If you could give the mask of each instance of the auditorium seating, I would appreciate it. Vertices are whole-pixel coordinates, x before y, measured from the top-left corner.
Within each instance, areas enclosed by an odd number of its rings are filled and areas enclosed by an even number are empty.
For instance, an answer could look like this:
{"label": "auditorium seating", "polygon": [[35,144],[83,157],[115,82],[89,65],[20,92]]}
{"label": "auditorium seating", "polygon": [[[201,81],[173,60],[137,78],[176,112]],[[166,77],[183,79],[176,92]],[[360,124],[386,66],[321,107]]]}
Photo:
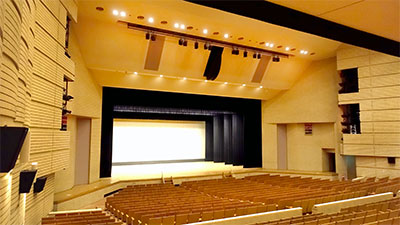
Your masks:
{"label": "auditorium seating", "polygon": [[[381,179],[369,178],[363,181],[334,181],[318,179],[273,175],[268,174],[248,177],[241,179],[229,178],[184,182],[178,186],[171,184],[157,184],[129,186],[106,199],[106,209],[113,213],[116,217],[129,224],[168,225],[189,223],[263,212],[295,207],[302,207],[304,214],[311,213],[314,204],[329,202],[363,196],[390,189],[396,193],[399,189],[400,180],[387,178]],[[346,211],[334,216],[344,218],[344,214],[354,214],[354,212]],[[391,203],[386,210],[391,210],[399,204]],[[383,208],[379,208],[375,213],[377,218]],[[325,215],[320,215],[322,219],[328,220]]]}
{"label": "auditorium seating", "polygon": [[292,218],[272,221],[265,223],[258,223],[254,225],[282,225],[286,224],[307,225],[315,225],[319,224],[334,225],[358,225],[362,224],[375,225],[396,225],[400,224],[400,198],[396,198],[391,200],[370,204],[347,208],[338,213],[330,214],[320,214],[316,215],[310,214]]}
{"label": "auditorium seating", "polygon": [[42,218],[42,224],[45,225],[120,225],[124,223],[120,222],[117,222],[115,218],[109,215],[102,211],[85,211],[83,212],[76,212],[66,213],[51,215],[48,217]]}

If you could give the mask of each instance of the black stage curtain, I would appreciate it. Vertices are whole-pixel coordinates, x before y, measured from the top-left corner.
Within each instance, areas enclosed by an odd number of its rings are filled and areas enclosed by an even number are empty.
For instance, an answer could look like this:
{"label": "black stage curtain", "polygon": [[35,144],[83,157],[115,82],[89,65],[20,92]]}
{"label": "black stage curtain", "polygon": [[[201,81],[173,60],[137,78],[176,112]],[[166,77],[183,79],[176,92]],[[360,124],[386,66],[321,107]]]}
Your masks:
{"label": "black stage curtain", "polygon": [[206,127],[206,149],[205,160],[249,167],[262,167],[261,150],[261,101],[257,100],[233,98],[173,93],[152,91],[112,88],[104,87],[103,90],[101,151],[100,177],[110,177],[112,165],[112,143],[113,119],[118,118],[146,119],[182,120],[205,121]]}

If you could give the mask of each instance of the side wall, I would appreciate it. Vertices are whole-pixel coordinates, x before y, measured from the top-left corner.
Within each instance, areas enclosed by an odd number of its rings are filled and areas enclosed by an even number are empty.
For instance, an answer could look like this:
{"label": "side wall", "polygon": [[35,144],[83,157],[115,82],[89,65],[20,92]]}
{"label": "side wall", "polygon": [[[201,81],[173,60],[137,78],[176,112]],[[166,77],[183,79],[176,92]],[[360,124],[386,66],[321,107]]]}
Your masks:
{"label": "side wall", "polygon": [[[66,3],[70,9],[76,9],[75,1],[67,0],[60,1],[56,0],[2,0],[0,4],[0,28],[2,37],[0,43],[0,126],[16,126],[29,128],[29,132],[17,163],[14,169],[8,173],[0,175],[0,224],[38,224],[42,216],[46,215],[53,208],[54,178],[54,173],[67,167],[69,155],[69,132],[61,130],[62,100],[64,81],[64,76],[74,80],[74,63],[64,53],[67,14]],[[19,194],[19,174],[22,169],[30,169],[32,162],[38,162],[38,168],[37,177],[46,176],[47,180],[45,188],[41,193],[35,194],[31,192],[27,194]]]}
{"label": "side wall", "polygon": [[67,169],[57,172],[55,177],[56,179],[56,187],[55,192],[63,191],[72,188],[74,185],[75,175],[75,160],[77,124],[76,126],[77,118],[82,117],[91,119],[90,152],[90,167],[89,182],[91,183],[99,179],[100,154],[100,145],[101,113],[102,89],[94,80],[89,70],[87,70],[86,66],[81,54],[78,41],[76,37],[75,30],[76,24],[72,23],[70,31],[69,52],[73,61],[75,62],[75,70],[76,77],[74,81],[69,84],[69,94],[75,98],[68,104],[68,109],[72,111],[71,115],[68,116],[68,130],[71,134],[69,165]]}
{"label": "side wall", "polygon": [[[263,124],[263,167],[270,169],[277,169],[277,124],[287,124],[287,154],[288,170],[326,171],[326,158],[322,148],[330,148],[334,150],[338,150],[338,145],[336,141],[336,123],[338,116],[337,96],[338,86],[338,75],[336,69],[336,58],[331,58],[311,63],[301,77],[291,89],[278,95],[274,99],[262,102]],[[311,123],[313,127],[313,134],[306,135],[304,129],[304,123]],[[342,173],[341,165],[340,157],[337,161],[337,170]]]}
{"label": "side wall", "polygon": [[[387,55],[356,47],[344,45],[337,51],[337,70],[353,68],[358,68],[358,72],[359,92],[346,94],[339,94],[339,104],[350,104],[360,103],[361,134],[343,134],[343,155],[356,155],[356,164],[357,176],[373,176],[382,177],[387,176],[396,177],[400,176],[400,58]],[[396,164],[389,164],[386,157],[396,157]]]}

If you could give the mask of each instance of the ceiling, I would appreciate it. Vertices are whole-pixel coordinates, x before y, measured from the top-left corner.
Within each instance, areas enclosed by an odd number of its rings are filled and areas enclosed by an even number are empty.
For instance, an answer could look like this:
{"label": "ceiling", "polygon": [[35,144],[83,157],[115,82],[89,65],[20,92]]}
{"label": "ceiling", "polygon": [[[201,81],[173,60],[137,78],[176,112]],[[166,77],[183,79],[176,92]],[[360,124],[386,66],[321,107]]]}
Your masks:
{"label": "ceiling", "polygon": [[293,9],[312,15],[334,22],[383,37],[400,42],[400,0],[268,0],[268,1]]}
{"label": "ceiling", "polygon": [[[131,88],[160,90],[232,96],[261,99],[267,99],[271,98],[280,91],[289,89],[302,75],[306,68],[314,61],[334,57],[337,49],[341,43],[339,42],[236,15],[178,0],[161,1],[157,0],[137,0],[133,1],[121,0],[79,0],[78,4],[79,10],[78,23],[71,25],[79,43],[81,52],[87,66],[98,83],[103,86],[111,86]],[[251,82],[259,60],[251,57],[243,58],[242,53],[238,56],[232,55],[229,48],[224,50],[220,74],[215,82],[209,82],[205,89],[203,74],[208,59],[209,51],[201,49],[193,50],[193,43],[189,42],[187,47],[178,46],[178,38],[167,37],[161,58],[159,70],[155,71],[143,69],[149,43],[145,38],[145,33],[141,31],[130,30],[116,21],[124,21],[206,37],[291,54],[290,58],[282,58],[279,63],[271,63],[260,84]],[[142,83],[130,80],[124,77],[136,71]],[[174,81],[185,77],[193,83],[186,87]],[[114,9],[127,12],[127,17],[115,16],[111,13]],[[175,23],[183,24],[187,27],[192,26],[193,30],[174,28]],[[231,88],[215,88],[227,81]],[[259,42],[274,43],[274,47],[270,48]],[[306,55],[300,54],[300,50],[306,50],[314,55]],[[159,82],[161,73],[169,81]],[[295,51],[286,51],[285,47],[295,48]],[[147,22],[150,17],[154,18],[154,23]],[[203,28],[208,29],[208,34],[203,34]],[[102,7],[104,11],[98,11],[95,7]],[[201,88],[194,87],[202,81]],[[226,39],[222,36],[226,33],[230,36]],[[332,10],[328,6],[325,11]],[[167,24],[160,23],[167,20]],[[137,18],[142,15],[144,19]],[[257,90],[262,86],[262,91]],[[246,87],[241,86],[246,83]]]}

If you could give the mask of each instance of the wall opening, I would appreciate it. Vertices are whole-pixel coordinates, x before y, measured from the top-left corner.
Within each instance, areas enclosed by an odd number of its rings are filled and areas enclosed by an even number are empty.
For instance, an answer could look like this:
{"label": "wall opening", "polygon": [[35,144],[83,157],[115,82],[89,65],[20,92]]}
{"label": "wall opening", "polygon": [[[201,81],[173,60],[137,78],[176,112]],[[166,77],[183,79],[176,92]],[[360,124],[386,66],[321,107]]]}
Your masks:
{"label": "wall opening", "polygon": [[336,166],[335,153],[329,153],[331,152],[327,153],[328,155],[328,171],[331,172],[336,172]]}
{"label": "wall opening", "polygon": [[89,169],[90,151],[90,147],[91,125],[91,119],[85,118],[78,118],[77,121],[76,147],[75,162],[75,185],[88,184],[89,182]]}
{"label": "wall opening", "polygon": [[277,153],[278,161],[278,169],[282,170],[286,170],[288,169],[287,156],[287,128],[286,124],[278,124],[277,127],[277,145],[278,155]]}

